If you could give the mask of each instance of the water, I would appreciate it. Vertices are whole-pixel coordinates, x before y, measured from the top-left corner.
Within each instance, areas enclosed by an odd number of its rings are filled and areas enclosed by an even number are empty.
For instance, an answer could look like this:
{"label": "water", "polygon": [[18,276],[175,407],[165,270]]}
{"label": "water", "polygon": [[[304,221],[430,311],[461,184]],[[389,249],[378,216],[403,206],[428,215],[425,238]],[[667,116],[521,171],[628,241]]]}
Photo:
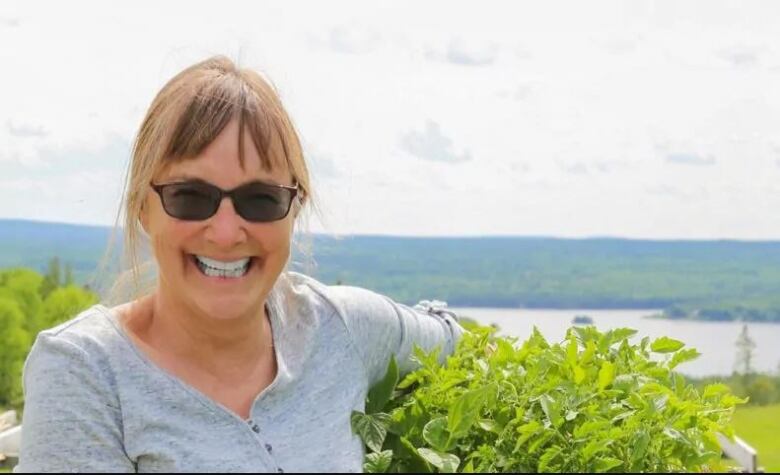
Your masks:
{"label": "water", "polygon": [[[560,342],[565,336],[566,330],[572,326],[572,319],[577,315],[588,315],[593,319],[594,325],[602,331],[620,327],[634,328],[639,333],[630,341],[637,343],[644,335],[653,338],[666,336],[683,341],[689,347],[694,347],[702,354],[698,359],[684,363],[678,367],[679,372],[692,376],[729,375],[734,371],[737,350],[735,342],[745,322],[708,322],[677,320],[651,319],[644,317],[658,312],[654,310],[564,310],[528,309],[459,308],[452,308],[457,314],[472,318],[483,325],[496,324],[501,328],[500,334],[519,337],[523,342],[530,334],[535,325],[549,342]],[[749,334],[756,344],[752,365],[756,371],[777,373],[780,363],[780,323],[747,323]]]}

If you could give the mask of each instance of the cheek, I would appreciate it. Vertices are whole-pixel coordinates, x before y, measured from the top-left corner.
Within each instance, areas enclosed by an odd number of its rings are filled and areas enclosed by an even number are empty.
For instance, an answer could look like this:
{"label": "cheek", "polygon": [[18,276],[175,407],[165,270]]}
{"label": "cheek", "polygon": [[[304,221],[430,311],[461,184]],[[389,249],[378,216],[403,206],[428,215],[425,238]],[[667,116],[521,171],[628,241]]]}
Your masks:
{"label": "cheek", "polygon": [[290,245],[290,230],[289,225],[285,223],[275,223],[271,226],[263,226],[256,229],[253,233],[255,239],[259,242],[266,252],[277,255],[289,253]]}
{"label": "cheek", "polygon": [[156,225],[154,234],[151,236],[154,246],[154,250],[159,263],[172,263],[180,261],[183,245],[196,231],[192,225],[185,223],[171,222],[171,220],[163,220]]}

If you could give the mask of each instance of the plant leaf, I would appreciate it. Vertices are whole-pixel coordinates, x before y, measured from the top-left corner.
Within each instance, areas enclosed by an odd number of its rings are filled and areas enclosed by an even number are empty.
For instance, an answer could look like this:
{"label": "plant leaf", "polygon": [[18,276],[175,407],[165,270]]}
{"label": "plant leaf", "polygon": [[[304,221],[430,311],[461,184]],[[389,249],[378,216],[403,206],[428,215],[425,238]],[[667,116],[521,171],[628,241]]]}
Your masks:
{"label": "plant leaf", "polygon": [[424,473],[432,473],[432,469],[429,463],[420,454],[417,448],[405,437],[401,437],[400,442],[399,449],[402,453],[402,457],[409,463],[408,467],[411,472]]}
{"label": "plant leaf", "polygon": [[668,364],[668,369],[673,369],[680,364],[698,358],[701,354],[696,349],[692,348],[688,348],[680,351],[674,354]]}
{"label": "plant leaf", "polygon": [[540,473],[548,472],[548,467],[550,467],[550,463],[557,457],[559,456],[562,451],[562,447],[558,446],[554,446],[547,449],[544,453],[539,459],[537,470]]}
{"label": "plant leaf", "polygon": [[631,446],[631,454],[630,458],[632,467],[631,466],[632,472],[642,468],[644,464],[639,464],[642,462],[650,442],[650,435],[645,431],[641,431],[634,440],[634,442]]}
{"label": "plant leaf", "polygon": [[598,378],[598,386],[599,390],[603,390],[613,382],[615,378],[615,368],[614,364],[608,361],[604,361],[599,371]]}
{"label": "plant leaf", "polygon": [[448,412],[448,428],[449,432],[453,438],[458,438],[466,434],[471,427],[479,418],[480,412],[482,408],[488,400],[495,400],[498,389],[498,383],[491,384],[465,393],[459,398],[455,402]]}
{"label": "plant leaf", "polygon": [[420,456],[443,473],[455,473],[460,463],[460,459],[456,455],[447,453],[440,452],[424,448],[419,448],[418,452]]}
{"label": "plant leaf", "polygon": [[443,452],[450,450],[450,445],[451,435],[447,428],[447,417],[439,417],[428,422],[423,429],[423,439],[434,448]]}
{"label": "plant leaf", "polygon": [[392,461],[393,455],[392,450],[384,450],[386,451],[370,453],[366,455],[364,466],[364,472],[369,473],[383,473],[387,471]]}
{"label": "plant leaf", "polygon": [[619,466],[623,465],[623,461],[615,458],[609,457],[598,457],[595,461],[595,472],[600,473],[608,472],[610,470]]}
{"label": "plant leaf", "polygon": [[376,385],[372,387],[368,394],[365,413],[370,414],[380,412],[391,398],[395,387],[399,380],[399,370],[394,355],[391,355],[386,373],[382,379]]}
{"label": "plant leaf", "polygon": [[387,434],[387,428],[391,418],[386,414],[379,413],[375,414],[364,414],[353,410],[351,417],[351,424],[353,432],[359,435],[365,444],[374,452],[380,452],[385,438]]}
{"label": "plant leaf", "polygon": [[543,411],[552,425],[556,428],[563,424],[563,419],[561,413],[560,403],[556,402],[551,396],[545,394],[540,397],[539,401]]}
{"label": "plant leaf", "polygon": [[651,351],[658,353],[671,353],[676,351],[680,349],[685,346],[681,341],[673,339],[666,337],[661,337],[652,342],[651,347]]}

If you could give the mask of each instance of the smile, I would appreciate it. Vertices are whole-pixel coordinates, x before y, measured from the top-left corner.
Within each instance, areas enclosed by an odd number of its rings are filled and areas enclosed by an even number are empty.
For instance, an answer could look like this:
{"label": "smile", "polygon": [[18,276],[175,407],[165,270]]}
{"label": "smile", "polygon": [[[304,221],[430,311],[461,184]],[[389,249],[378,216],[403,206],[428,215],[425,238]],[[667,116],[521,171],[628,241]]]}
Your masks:
{"label": "smile", "polygon": [[202,274],[208,277],[214,277],[226,279],[233,279],[240,278],[246,275],[249,271],[255,258],[253,257],[247,257],[237,260],[229,262],[220,261],[203,256],[195,255],[191,255],[193,261]]}

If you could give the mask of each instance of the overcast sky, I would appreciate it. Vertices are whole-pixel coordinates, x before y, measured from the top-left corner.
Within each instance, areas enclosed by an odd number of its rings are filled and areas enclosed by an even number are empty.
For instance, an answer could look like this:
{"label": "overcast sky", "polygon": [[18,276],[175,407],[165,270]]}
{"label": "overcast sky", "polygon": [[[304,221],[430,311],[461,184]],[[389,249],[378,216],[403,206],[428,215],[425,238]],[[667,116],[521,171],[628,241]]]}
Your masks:
{"label": "overcast sky", "polygon": [[311,230],[338,234],[619,236],[623,237],[780,239],[780,1],[683,1],[387,2],[196,1],[176,2],[2,1],[0,16],[0,217],[105,224],[114,223],[133,135],[155,93],[177,71],[212,54],[226,54],[246,66],[259,69],[274,82],[301,134],[324,216],[311,222]]}

